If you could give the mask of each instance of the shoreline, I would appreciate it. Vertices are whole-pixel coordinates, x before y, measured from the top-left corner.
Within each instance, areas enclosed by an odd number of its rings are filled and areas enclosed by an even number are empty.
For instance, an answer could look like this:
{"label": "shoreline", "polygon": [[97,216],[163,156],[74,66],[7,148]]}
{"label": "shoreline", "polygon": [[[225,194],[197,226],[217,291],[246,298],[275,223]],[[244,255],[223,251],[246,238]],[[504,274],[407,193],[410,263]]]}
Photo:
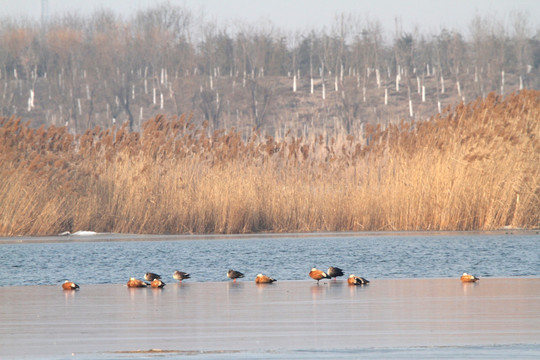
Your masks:
{"label": "shoreline", "polygon": [[[230,280],[214,281],[201,281],[185,280],[181,283],[175,280],[166,280],[166,286],[161,290],[163,291],[167,288],[176,286],[180,287],[193,285],[212,286],[227,284],[239,284],[248,286],[252,285],[256,287],[277,286],[277,284],[290,283],[301,285],[317,285],[315,280],[302,279],[298,280],[278,280],[274,283],[270,284],[259,284],[255,283],[254,279],[243,278],[234,283]],[[357,287],[361,288],[368,287],[373,282],[389,281],[396,282],[435,281],[445,281],[452,280],[460,283],[459,275],[452,277],[437,277],[385,278],[369,278],[370,284]],[[150,286],[139,288],[128,288],[126,284],[127,282],[117,283],[86,283],[76,282],[82,289],[73,290],[73,292],[81,292],[86,287],[122,287],[131,290],[148,291],[157,290]],[[42,288],[56,288],[62,292],[61,283],[56,284],[22,285],[14,285],[0,286],[0,290],[5,289],[17,290],[19,288],[25,289],[32,288],[38,290]],[[481,277],[477,283],[471,283],[478,285],[485,279],[507,281],[526,279],[540,280],[540,275],[533,275],[529,276],[517,276],[513,277],[509,276],[497,277]],[[336,280],[321,280],[319,286],[329,285],[332,286],[341,285],[348,287],[346,276]],[[69,294],[70,290],[65,292]]]}
{"label": "shoreline", "polygon": [[404,236],[437,236],[474,235],[540,235],[540,229],[499,229],[495,230],[440,231],[436,230],[432,231],[428,230],[422,231],[376,231],[354,232],[310,232],[288,233],[260,233],[238,234],[134,234],[85,232],[63,235],[30,236],[24,235],[7,237],[0,237],[0,244],[35,243],[95,242],[136,241],[172,241],[195,240],[225,240],[230,239],[241,240],[275,238],[309,238],[332,237],[365,237]]}

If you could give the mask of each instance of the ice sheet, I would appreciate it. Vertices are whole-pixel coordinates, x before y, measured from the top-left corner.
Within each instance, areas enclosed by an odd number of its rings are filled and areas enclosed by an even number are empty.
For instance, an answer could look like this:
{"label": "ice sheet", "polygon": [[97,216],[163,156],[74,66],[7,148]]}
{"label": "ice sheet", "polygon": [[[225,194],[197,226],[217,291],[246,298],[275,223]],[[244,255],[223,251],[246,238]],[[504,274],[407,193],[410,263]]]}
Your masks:
{"label": "ice sheet", "polygon": [[0,350],[5,357],[52,357],[79,354],[93,355],[118,354],[155,349],[173,351],[177,354],[206,353],[212,354],[261,353],[305,350],[340,351],[375,348],[472,346],[540,343],[540,278],[483,278],[477,283],[462,284],[458,279],[372,279],[368,286],[349,287],[345,281],[321,281],[320,286],[314,281],[281,281],[268,285],[257,285],[251,278],[236,282],[170,283],[163,289],[129,289],[123,284],[101,285],[81,285],[80,291],[63,291],[60,286],[38,286],[0,287]]}

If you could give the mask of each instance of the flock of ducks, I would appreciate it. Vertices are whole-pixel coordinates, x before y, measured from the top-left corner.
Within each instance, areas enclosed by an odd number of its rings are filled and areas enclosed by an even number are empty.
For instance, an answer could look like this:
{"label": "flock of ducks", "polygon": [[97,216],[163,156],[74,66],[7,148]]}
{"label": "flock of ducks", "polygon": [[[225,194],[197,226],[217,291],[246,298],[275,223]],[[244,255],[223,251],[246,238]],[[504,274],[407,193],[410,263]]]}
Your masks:
{"label": "flock of ducks", "polygon": [[[147,272],[144,277],[145,281],[132,277],[128,280],[127,285],[130,288],[138,288],[150,286],[153,288],[163,288],[166,284],[161,280],[161,276],[155,273]],[[325,272],[316,268],[312,268],[308,276],[317,281],[317,285],[319,285],[319,281],[325,279],[337,279],[337,277],[344,276],[344,273],[342,269],[338,267],[329,267],[327,272]],[[370,281],[362,277],[351,274],[347,280],[348,285],[366,285],[370,283]],[[255,279],[255,282],[259,284],[271,284],[277,280],[266,275],[258,274]],[[243,278],[244,274],[238,271],[230,269],[227,273],[227,277],[235,282],[239,278]],[[180,282],[190,278],[190,274],[176,270],[173,274],[173,278]],[[66,280],[62,285],[63,290],[77,290],[81,287],[72,281]],[[470,274],[465,273],[459,278],[463,282],[475,282],[479,280],[479,278]]]}
{"label": "flock of ducks", "polygon": [[[150,286],[154,288],[163,288],[166,284],[161,280],[161,276],[155,273],[147,272],[143,278],[149,282],[143,281],[132,277],[128,280],[127,285],[129,288],[133,288],[144,287]],[[185,280],[190,278],[190,274],[176,270],[173,274],[173,278],[181,282]]]}

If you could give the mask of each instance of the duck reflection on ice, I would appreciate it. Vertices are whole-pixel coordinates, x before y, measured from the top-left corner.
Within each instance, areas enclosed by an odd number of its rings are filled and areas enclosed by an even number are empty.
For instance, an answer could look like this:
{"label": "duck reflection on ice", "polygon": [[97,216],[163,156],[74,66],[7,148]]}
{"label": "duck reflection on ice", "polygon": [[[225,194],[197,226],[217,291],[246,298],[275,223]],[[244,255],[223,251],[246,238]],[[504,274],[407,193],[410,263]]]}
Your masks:
{"label": "duck reflection on ice", "polygon": [[315,299],[326,293],[328,289],[328,285],[327,287],[325,283],[323,286],[317,285],[312,285],[310,288],[313,300],[314,299]]}

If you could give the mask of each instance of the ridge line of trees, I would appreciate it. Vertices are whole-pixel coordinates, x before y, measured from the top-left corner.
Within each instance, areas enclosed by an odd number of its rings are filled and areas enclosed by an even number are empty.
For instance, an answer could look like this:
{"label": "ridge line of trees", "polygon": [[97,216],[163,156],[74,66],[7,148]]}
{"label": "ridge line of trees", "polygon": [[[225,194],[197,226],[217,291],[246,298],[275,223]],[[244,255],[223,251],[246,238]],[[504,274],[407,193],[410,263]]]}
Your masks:
{"label": "ridge line of trees", "polygon": [[429,35],[397,29],[391,43],[385,43],[381,25],[377,22],[342,15],[331,30],[298,32],[290,35],[272,27],[241,26],[234,30],[197,19],[188,8],[162,4],[124,20],[111,12],[100,11],[86,18],[71,14],[51,20],[46,24],[4,19],[0,25],[0,116],[22,115],[36,126],[43,124],[68,125],[71,131],[81,132],[96,125],[107,126],[115,122],[128,122],[131,130],[139,130],[142,121],[159,113],[181,114],[192,113],[196,121],[208,121],[213,128],[255,128],[276,132],[293,127],[301,131],[309,127],[342,128],[349,132],[359,130],[364,123],[382,123],[403,118],[424,119],[441,111],[441,106],[482,97],[493,91],[503,95],[523,88],[536,89],[540,88],[540,32],[533,33],[524,14],[514,14],[509,29],[496,19],[477,17],[471,22],[468,39],[461,31],[443,29],[437,34]]}

